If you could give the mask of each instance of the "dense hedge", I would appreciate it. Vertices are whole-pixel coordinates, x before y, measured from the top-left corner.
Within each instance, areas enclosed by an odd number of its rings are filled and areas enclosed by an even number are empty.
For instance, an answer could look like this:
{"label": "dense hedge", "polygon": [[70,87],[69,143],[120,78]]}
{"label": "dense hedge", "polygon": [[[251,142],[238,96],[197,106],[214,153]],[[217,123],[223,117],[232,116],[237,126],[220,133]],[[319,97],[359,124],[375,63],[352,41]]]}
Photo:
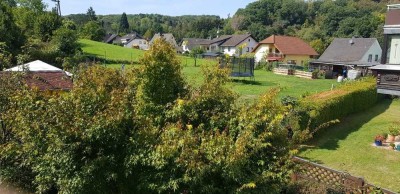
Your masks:
{"label": "dense hedge", "polygon": [[315,132],[317,130],[322,126],[330,122],[334,122],[341,118],[345,117],[351,114],[365,110],[377,103],[378,99],[378,95],[376,89],[376,82],[374,78],[363,78],[365,79],[345,83],[337,88],[333,90],[320,93],[306,97],[300,101],[301,113],[300,125],[302,129],[309,129]]}

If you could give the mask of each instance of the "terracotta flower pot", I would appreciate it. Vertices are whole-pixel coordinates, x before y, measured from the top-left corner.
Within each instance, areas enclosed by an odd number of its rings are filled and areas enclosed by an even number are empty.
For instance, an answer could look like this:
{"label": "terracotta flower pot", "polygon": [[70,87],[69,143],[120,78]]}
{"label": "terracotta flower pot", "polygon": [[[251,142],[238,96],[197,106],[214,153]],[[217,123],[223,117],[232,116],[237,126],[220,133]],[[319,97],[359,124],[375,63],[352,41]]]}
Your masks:
{"label": "terracotta flower pot", "polygon": [[400,135],[396,135],[398,136],[395,136],[395,142],[400,142]]}
{"label": "terracotta flower pot", "polygon": [[389,134],[386,140],[386,142],[394,142],[395,140],[395,136]]}

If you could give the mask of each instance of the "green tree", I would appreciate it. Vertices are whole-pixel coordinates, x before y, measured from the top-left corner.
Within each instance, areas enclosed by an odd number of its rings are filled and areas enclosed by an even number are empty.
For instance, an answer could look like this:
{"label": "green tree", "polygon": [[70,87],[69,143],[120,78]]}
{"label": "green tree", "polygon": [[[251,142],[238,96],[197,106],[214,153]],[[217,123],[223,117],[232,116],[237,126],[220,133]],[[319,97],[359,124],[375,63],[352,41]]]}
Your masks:
{"label": "green tree", "polygon": [[40,39],[45,42],[49,41],[53,35],[53,32],[60,27],[61,27],[62,23],[62,22],[60,18],[57,14],[50,12],[44,12],[38,16],[35,23],[34,24],[34,30],[36,37]]}
{"label": "green tree", "polygon": [[314,48],[317,53],[322,54],[324,51],[326,47],[325,46],[322,40],[321,39],[317,39],[312,41],[311,40],[310,45],[313,49]]}
{"label": "green tree", "polygon": [[97,21],[97,17],[95,12],[93,8],[92,7],[88,7],[90,8],[87,10],[86,16],[88,21]]}
{"label": "green tree", "polygon": [[83,26],[80,32],[80,37],[82,38],[99,41],[102,40],[105,35],[105,31],[104,30],[99,23],[98,23],[94,21],[89,21]]}
{"label": "green tree", "polygon": [[2,48],[5,49],[10,49],[7,51],[11,52],[15,52],[20,49],[20,48],[23,44],[25,38],[21,31],[15,23],[14,16],[11,9],[5,2],[1,1],[0,2],[0,34],[2,34],[0,37],[0,42],[4,42],[6,46]]}
{"label": "green tree", "polygon": [[148,29],[143,36],[143,37],[147,39],[151,39],[153,37],[154,33],[155,32],[150,29]]}
{"label": "green tree", "polygon": [[72,56],[77,53],[76,52],[80,50],[80,47],[78,41],[78,37],[76,31],[70,29],[66,27],[62,27],[55,31],[51,43],[56,51],[59,55],[64,57],[68,56]]}
{"label": "green tree", "polygon": [[121,17],[120,21],[119,32],[122,33],[127,33],[129,30],[129,25],[127,17],[125,12],[124,12]]}
{"label": "green tree", "polygon": [[193,58],[194,58],[195,62],[194,66],[197,66],[197,61],[198,55],[200,55],[204,53],[204,50],[202,48],[198,47],[194,48],[190,51],[189,56]]}
{"label": "green tree", "polygon": [[145,53],[143,58],[139,61],[143,66],[141,73],[141,82],[139,86],[140,93],[138,97],[148,104],[161,105],[166,105],[176,100],[179,96],[184,94],[185,82],[181,71],[182,69],[180,62],[176,55],[175,50],[168,42],[161,38],[156,40],[150,48],[149,52]]}
{"label": "green tree", "polygon": [[41,14],[42,13],[46,10],[47,6],[41,1],[43,0],[17,0],[14,2],[18,3],[19,6],[27,8],[37,14]]}

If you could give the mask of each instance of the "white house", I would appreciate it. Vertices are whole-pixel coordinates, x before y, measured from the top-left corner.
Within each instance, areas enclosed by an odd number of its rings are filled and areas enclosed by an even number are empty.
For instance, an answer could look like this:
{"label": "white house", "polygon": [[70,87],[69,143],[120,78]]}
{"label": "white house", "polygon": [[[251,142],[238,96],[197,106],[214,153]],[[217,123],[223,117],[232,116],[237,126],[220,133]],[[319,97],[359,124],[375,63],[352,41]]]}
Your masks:
{"label": "white house", "polygon": [[199,48],[207,52],[209,49],[209,45],[211,40],[207,39],[189,38],[184,38],[181,45],[182,47],[183,52],[189,52],[194,49],[197,48]]}
{"label": "white house", "polygon": [[131,48],[137,48],[141,50],[148,50],[149,48],[149,44],[147,40],[142,38],[136,38],[134,39],[133,39],[128,42],[124,45],[124,47]]}
{"label": "white house", "polygon": [[119,43],[123,45],[128,48],[137,48],[143,50],[148,50],[149,46],[148,41],[142,37],[137,33],[136,32],[132,32],[132,33],[126,35],[118,39]]}
{"label": "white house", "polygon": [[258,42],[249,34],[245,34],[243,35],[233,35],[222,44],[221,43],[220,47],[223,53],[228,55],[231,56],[239,56],[245,54],[251,53],[253,50],[258,44]]}

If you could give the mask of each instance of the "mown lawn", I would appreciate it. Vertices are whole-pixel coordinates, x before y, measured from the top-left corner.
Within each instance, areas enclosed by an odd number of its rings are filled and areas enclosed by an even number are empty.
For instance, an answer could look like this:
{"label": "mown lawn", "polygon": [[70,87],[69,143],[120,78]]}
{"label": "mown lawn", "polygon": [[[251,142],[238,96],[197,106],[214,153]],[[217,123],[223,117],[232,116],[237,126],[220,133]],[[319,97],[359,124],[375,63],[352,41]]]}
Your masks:
{"label": "mown lawn", "polygon": [[[235,91],[246,101],[254,99],[261,94],[266,92],[270,89],[276,87],[280,87],[281,89],[280,97],[288,95],[298,97],[307,93],[312,94],[331,89],[332,84],[336,84],[334,80],[326,80],[322,79],[318,80],[309,80],[292,76],[288,76],[276,75],[271,72],[269,72],[262,70],[255,70],[255,81],[251,81],[247,78],[233,80],[229,83],[229,87]],[[89,40],[83,39],[79,41],[85,54],[99,57],[103,59],[106,55],[107,59],[131,61],[131,56],[133,61],[138,61],[143,56],[144,51],[117,46]],[[183,72],[186,76],[188,81],[191,85],[197,86],[200,85],[203,79],[200,65],[217,65],[216,60],[202,59],[197,59],[196,66],[193,58],[183,56],[179,56],[183,68]],[[106,64],[107,67],[114,68],[121,68],[121,64]],[[139,65],[126,65],[125,68],[131,68],[136,67]]]}
{"label": "mown lawn", "polygon": [[392,190],[396,192],[400,192],[400,152],[382,149],[372,146],[374,138],[377,134],[388,133],[388,127],[395,121],[399,121],[400,109],[400,100],[392,101],[387,99],[370,109],[361,113],[350,116],[342,120],[340,124],[331,127],[316,135],[313,141],[306,148],[300,152],[300,156],[335,169],[348,172],[353,175],[363,177],[369,182],[378,186]]}

